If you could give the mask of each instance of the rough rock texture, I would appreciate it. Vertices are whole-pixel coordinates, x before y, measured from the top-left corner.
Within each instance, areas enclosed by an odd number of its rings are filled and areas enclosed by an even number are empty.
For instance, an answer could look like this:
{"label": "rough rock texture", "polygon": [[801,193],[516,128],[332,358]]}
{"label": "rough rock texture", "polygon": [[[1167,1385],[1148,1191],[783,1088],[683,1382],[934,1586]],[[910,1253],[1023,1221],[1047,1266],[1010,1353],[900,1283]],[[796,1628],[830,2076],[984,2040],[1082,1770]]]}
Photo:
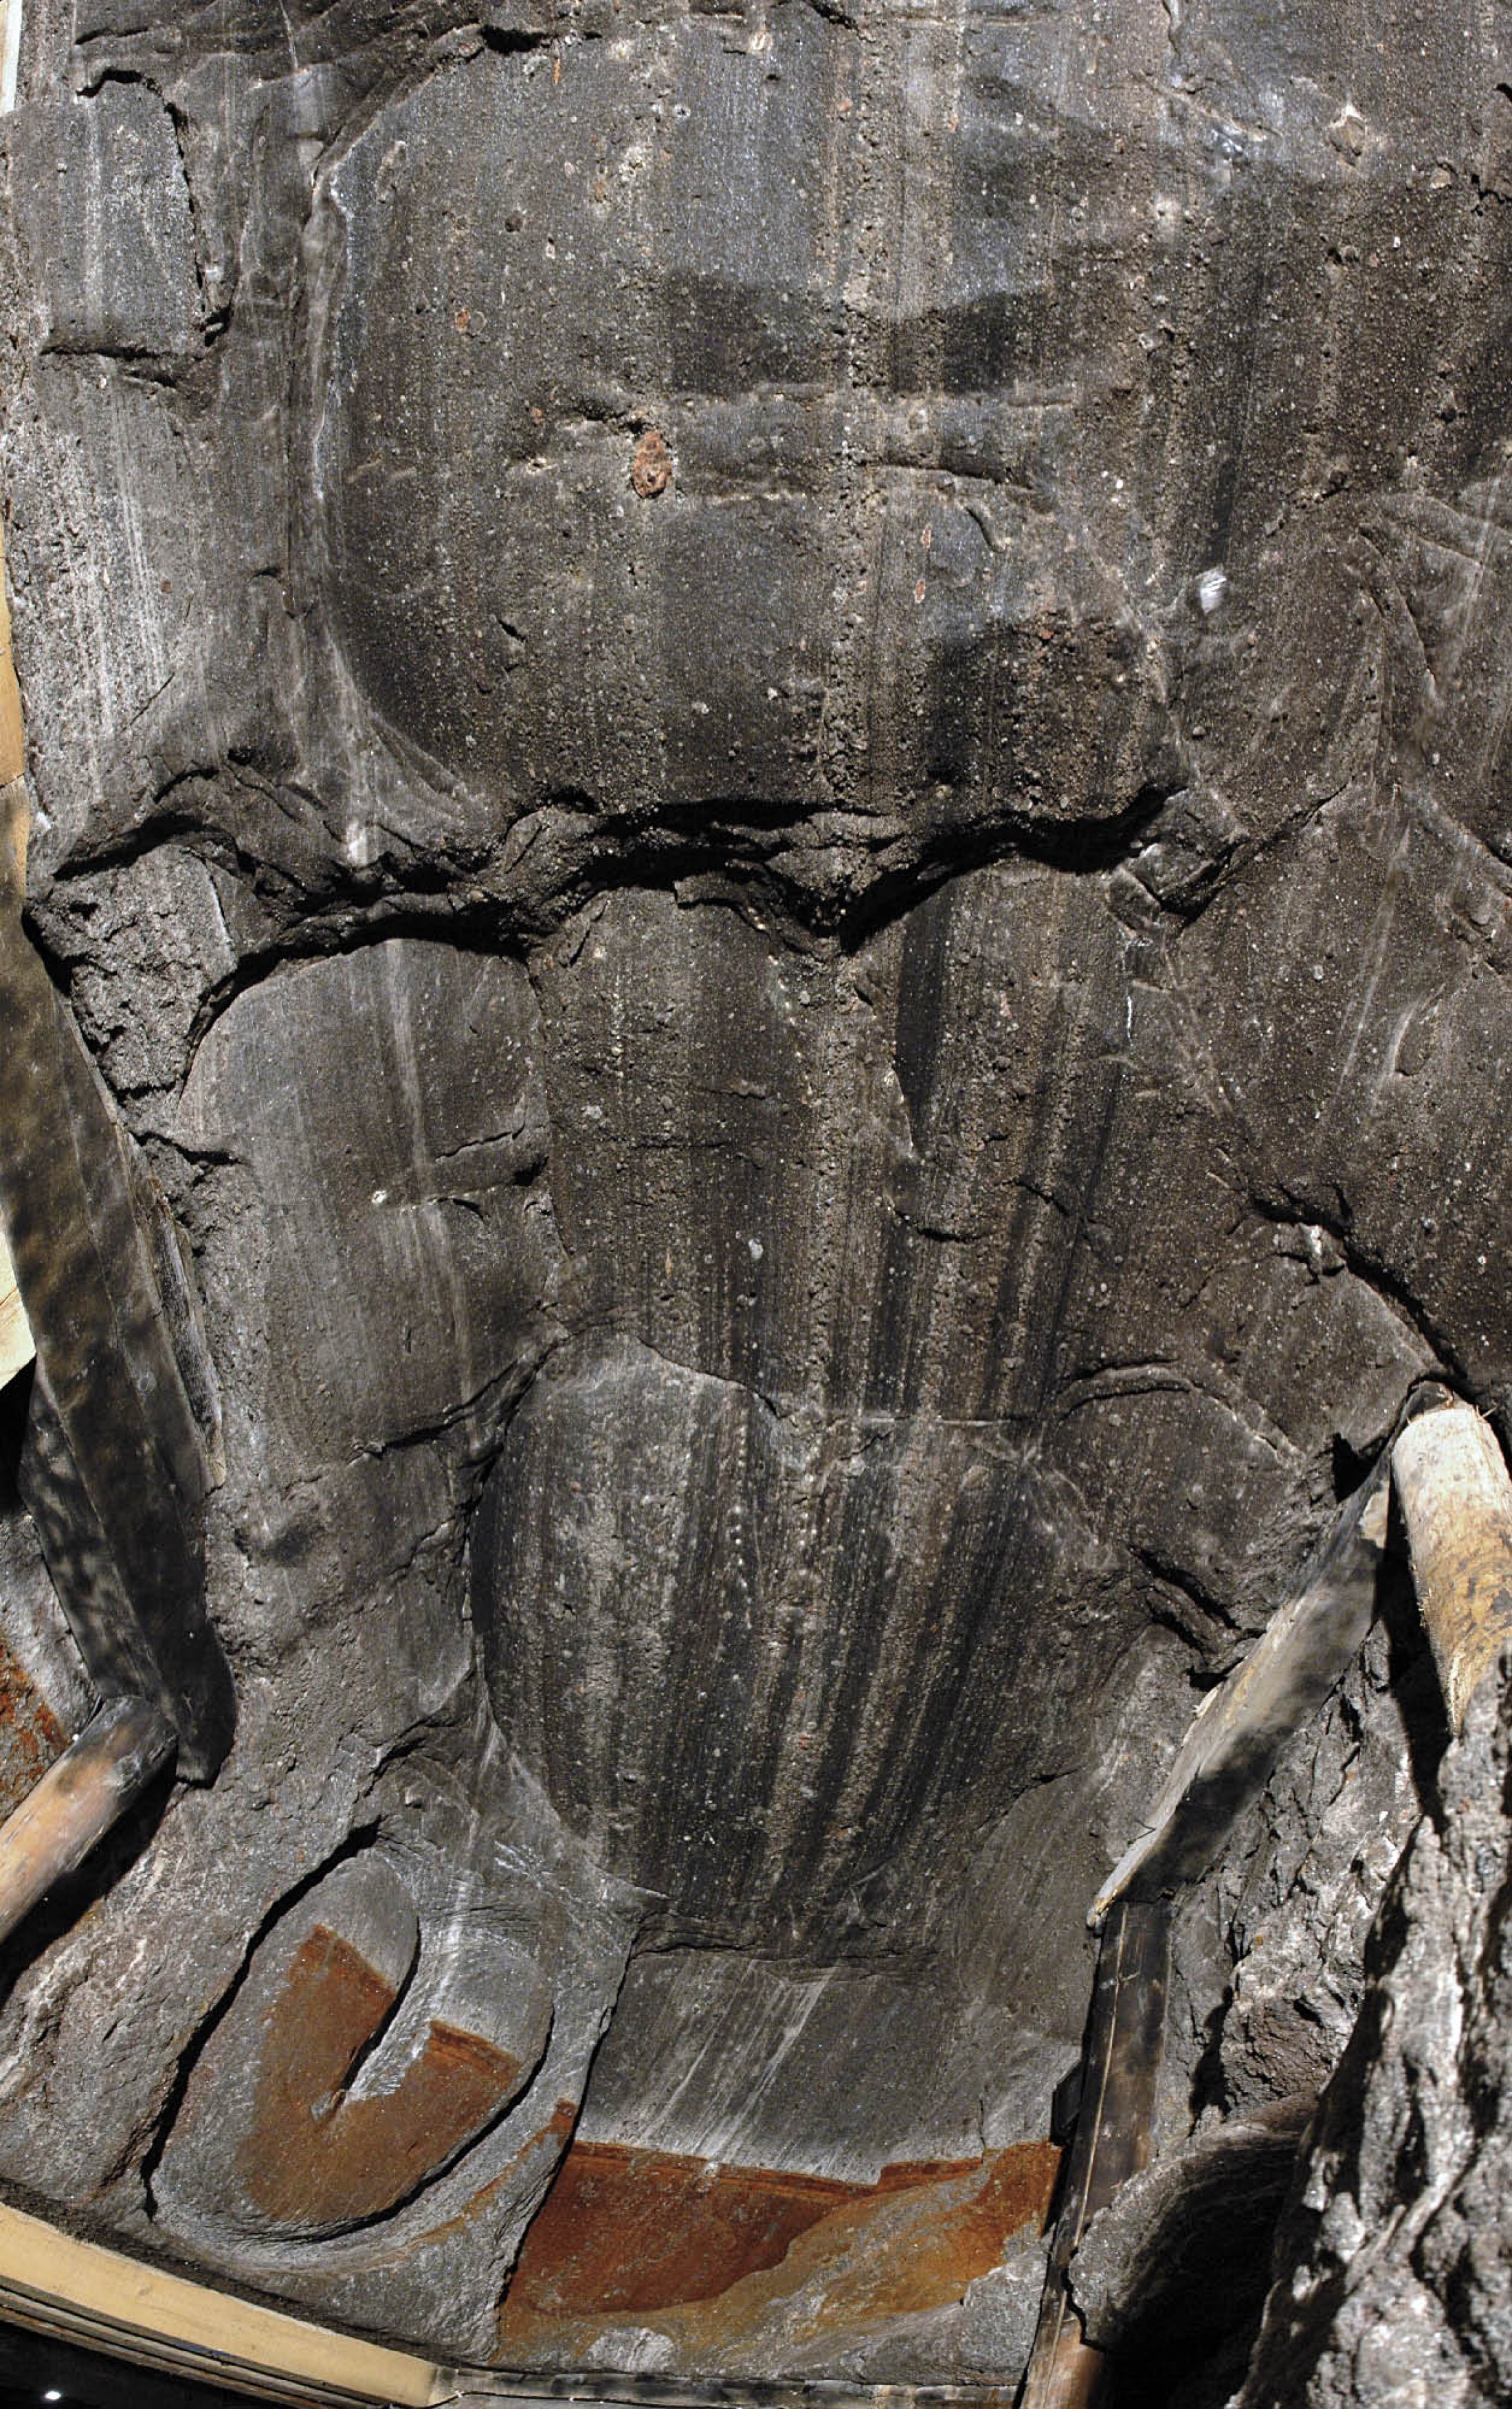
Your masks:
{"label": "rough rock texture", "polygon": [[1509,2032],[1507,1910],[1512,1889],[1507,1705],[1512,1662],[1505,1658],[1471,1706],[1462,1738],[1445,1753],[1433,1794],[1390,1885],[1371,1948],[1363,2009],[1312,2132],[1277,2245],[1278,2274],[1241,2404],[1377,2402],[1461,2404],[1505,2399],[1512,2385],[1512,2299],[1506,2185]]}
{"label": "rough rock texture", "polygon": [[[0,2180],[111,2238],[446,2353],[674,2373],[1012,2381],[1026,2351],[1044,2198],[1009,2192],[1079,2041],[1091,1972],[1084,1914],[1206,1688],[1262,1627],[1418,1378],[1433,1373],[1505,1421],[1512,1347],[1505,1261],[1512,838],[1505,749],[1511,34],[1495,9],[1242,0],[899,8],[598,1],[36,2],[5,141],[5,496],[35,803],[30,927],[193,1248],[224,1414],[225,1479],[208,1504],[209,1603],[238,1683],[238,1744],[212,1787],[161,1794],[7,1957],[0,2037]],[[1160,2140],[1323,2087],[1360,2008],[1363,1938],[1433,1771],[1422,1673],[1398,1609],[1183,1917]],[[510,2270],[575,2128],[561,2199],[629,2163],[655,2248],[569,2298]],[[5,1635],[62,1725],[78,1701],[23,1525],[4,1535]],[[659,2183],[722,2207],[690,2279],[652,2216]],[[1422,2261],[1422,2325],[1470,2330],[1445,2256]],[[770,2205],[807,2183],[847,2203],[791,2233]],[[899,2292],[905,2227],[931,2273]],[[1375,2399],[1357,2366],[1318,2400]],[[1472,2352],[1466,2401],[1501,2397]]]}

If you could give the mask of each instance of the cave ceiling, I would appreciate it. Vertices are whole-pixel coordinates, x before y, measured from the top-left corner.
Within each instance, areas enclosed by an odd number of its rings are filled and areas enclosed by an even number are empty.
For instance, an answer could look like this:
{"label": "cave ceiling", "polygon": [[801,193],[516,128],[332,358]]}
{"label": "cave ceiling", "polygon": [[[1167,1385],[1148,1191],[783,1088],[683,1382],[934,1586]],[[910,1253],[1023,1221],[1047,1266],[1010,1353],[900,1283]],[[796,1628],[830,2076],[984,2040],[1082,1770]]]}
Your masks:
{"label": "cave ceiling", "polygon": [[[1230,0],[943,7],[339,0],[334,7],[37,0],[7,139],[6,555],[30,749],[29,932],[193,1261],[222,1432],[204,1522],[205,1597],[237,1691],[236,1743],[213,1780],[149,1799],[99,1879],[11,1942],[0,2035],[0,2183],[229,2285],[480,2364],[705,2378],[986,2384],[1027,2356],[1055,2169],[1049,2094],[1079,2050],[1093,1964],[1085,1915],[1205,1693],[1244,1655],[1425,1378],[1504,1416],[1512,1361],[1505,1201],[1509,1155],[1512,25],[1499,7]],[[1359,2007],[1364,1931],[1413,1818],[1413,1672],[1380,1639],[1247,1825],[1176,1959],[1164,2128],[1317,2096]],[[15,1704],[0,1772],[18,1793],[81,1709],[35,1523],[11,1507],[0,1536]]]}

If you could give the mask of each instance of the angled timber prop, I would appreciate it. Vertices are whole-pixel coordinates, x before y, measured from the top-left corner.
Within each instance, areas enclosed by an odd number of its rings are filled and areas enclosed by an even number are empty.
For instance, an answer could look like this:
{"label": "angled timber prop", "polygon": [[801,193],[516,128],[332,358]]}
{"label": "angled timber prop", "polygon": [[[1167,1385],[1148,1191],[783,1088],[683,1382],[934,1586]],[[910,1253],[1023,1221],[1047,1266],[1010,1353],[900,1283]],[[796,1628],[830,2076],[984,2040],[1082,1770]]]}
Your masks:
{"label": "angled timber prop", "polygon": [[1111,2201],[1121,2184],[1147,2164],[1164,2030],[1170,1934],[1165,1904],[1119,1899],[1111,1909],[1102,1933],[1085,2050],[1081,2101],[1061,2184],[1061,2203],[1048,2259],[1044,2295],[1022,2396],[1026,2409],[1078,2409],[1098,2400],[1105,2373],[1105,2354],[1086,2344],[1070,2292],[1069,2267],[1087,2222]]}
{"label": "angled timber prop", "polygon": [[201,1514],[219,1460],[213,1381],[190,1285],[166,1204],[117,1115],[74,1022],[23,926],[27,825],[19,706],[7,641],[0,665],[0,1374],[10,1378],[36,1354],[21,1482],[50,1574],[100,1705],[84,1731],[0,1830],[0,1937],[61,1877],[77,1866],[170,1757],[186,1780],[211,1780],[232,1739],[235,1708],[230,1674],[206,1611]]}
{"label": "angled timber prop", "polygon": [[1411,1395],[1366,1481],[1338,1510],[1296,1589],[1242,1665],[1204,1698],[1141,1833],[1115,1868],[1087,1916],[1101,1935],[1098,1972],[1084,2053],[1080,2113],[1067,2164],[1035,2343],[1020,2395],[1021,2409],[1091,2409],[1107,2392],[1107,2356],[1087,2344],[1071,2293],[1070,2265],[1087,2221],[1147,2159],[1161,2051],[1172,1901],[1210,1869],[1239,1816],[1261,1791],[1284,1744],[1324,1702],[1363,1642],[1374,1618],[1393,1483],[1405,1527],[1415,1585],[1453,1732],[1461,1731],[1470,1698],[1512,1635],[1512,1479],[1493,1432],[1476,1410],[1433,1383]]}

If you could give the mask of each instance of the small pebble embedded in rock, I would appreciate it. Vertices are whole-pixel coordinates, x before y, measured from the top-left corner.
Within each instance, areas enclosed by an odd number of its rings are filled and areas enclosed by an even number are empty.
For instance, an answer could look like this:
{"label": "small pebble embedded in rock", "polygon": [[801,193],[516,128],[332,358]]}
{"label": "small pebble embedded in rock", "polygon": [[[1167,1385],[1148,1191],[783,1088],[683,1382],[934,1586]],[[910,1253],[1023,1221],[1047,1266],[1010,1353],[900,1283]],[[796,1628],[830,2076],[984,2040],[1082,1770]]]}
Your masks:
{"label": "small pebble embedded in rock", "polygon": [[652,498],[663,493],[670,483],[673,471],[672,458],[663,437],[655,428],[648,428],[641,434],[631,463],[630,481],[637,495],[643,498]]}

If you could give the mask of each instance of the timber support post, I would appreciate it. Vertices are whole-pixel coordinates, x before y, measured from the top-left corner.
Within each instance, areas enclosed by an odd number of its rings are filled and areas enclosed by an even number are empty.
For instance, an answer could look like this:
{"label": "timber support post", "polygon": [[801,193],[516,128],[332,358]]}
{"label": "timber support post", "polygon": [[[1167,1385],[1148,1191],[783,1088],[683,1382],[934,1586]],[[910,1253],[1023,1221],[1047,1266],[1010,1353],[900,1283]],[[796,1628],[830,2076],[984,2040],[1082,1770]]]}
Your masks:
{"label": "timber support post", "polygon": [[7,1937],[56,1882],[78,1867],[135,1802],[173,1754],[178,1740],[173,1725],[159,1707],[141,1699],[124,1697],[108,1701],[0,1826],[0,1940]]}
{"label": "timber support post", "polygon": [[1149,2158],[1153,2113],[1162,2052],[1169,1965],[1169,1920],[1165,1905],[1120,1898],[1110,1907],[1102,1933],[1085,2050],[1081,2107],[1066,2163],[1060,2208],[1050,2253],[1037,2331],[1020,2398],[1020,2409],[1088,2409],[1102,2397],[1107,2367],[1106,2354],[1087,2345],[1069,2286],[1070,2263],[1087,2222]]}
{"label": "timber support post", "polygon": [[1460,1734],[1471,1696],[1512,1632],[1512,1479],[1491,1427],[1471,1405],[1456,1405],[1421,1417],[1402,1432],[1393,1452],[1393,1477],[1406,1531],[1418,1599],[1453,1731]]}

